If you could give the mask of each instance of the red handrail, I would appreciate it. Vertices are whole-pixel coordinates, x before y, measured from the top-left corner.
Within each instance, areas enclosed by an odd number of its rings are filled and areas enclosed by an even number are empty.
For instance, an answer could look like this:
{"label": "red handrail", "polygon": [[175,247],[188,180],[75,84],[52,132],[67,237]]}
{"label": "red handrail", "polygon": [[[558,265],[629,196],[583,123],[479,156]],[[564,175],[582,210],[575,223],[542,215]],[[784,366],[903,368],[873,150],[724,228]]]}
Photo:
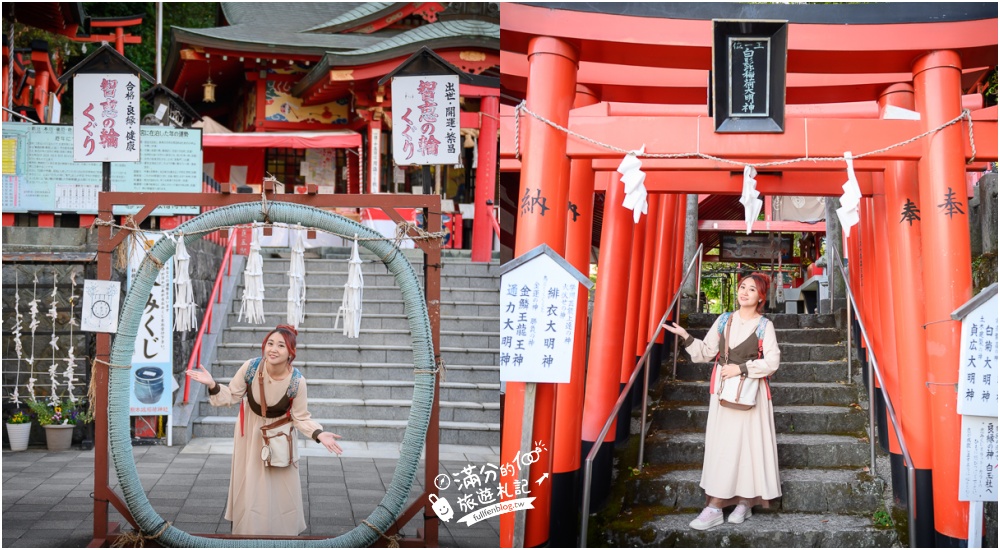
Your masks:
{"label": "red handrail", "polygon": [[[223,276],[229,266],[228,272],[231,276],[232,250],[237,237],[238,228],[232,228],[225,249],[223,259],[216,278],[195,343],[192,353],[187,366],[187,370],[191,370],[200,363],[201,346],[205,333],[210,334],[213,307],[216,302],[221,303],[221,292]],[[190,378],[185,376],[183,403],[188,405],[190,390]]]}

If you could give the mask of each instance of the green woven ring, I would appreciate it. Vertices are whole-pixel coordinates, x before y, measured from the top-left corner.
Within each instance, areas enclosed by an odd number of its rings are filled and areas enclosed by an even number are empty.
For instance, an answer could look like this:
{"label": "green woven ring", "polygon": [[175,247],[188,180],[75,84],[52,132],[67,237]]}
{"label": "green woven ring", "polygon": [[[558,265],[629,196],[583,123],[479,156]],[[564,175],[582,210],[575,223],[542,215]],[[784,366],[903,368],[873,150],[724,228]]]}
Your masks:
{"label": "green woven ring", "polygon": [[[399,460],[386,495],[366,520],[384,534],[396,520],[405,504],[415,477],[429,422],[434,395],[435,367],[431,327],[421,286],[410,264],[394,245],[384,239],[358,242],[382,259],[401,289],[412,338],[415,372],[413,403],[403,438]],[[223,226],[265,221],[264,207],[270,222],[295,224],[343,235],[382,239],[381,235],[358,223],[338,215],[311,207],[273,201],[226,206],[203,214],[181,225],[175,232],[185,234],[188,242],[200,239],[200,232]],[[143,533],[150,537],[164,528],[166,522],[152,507],[141,485],[133,456],[129,428],[129,370],[111,367],[109,387],[109,434],[112,457],[127,507]],[[175,253],[175,242],[170,239],[159,239],[140,266],[126,297],[111,355],[111,364],[130,365],[143,309],[159,270]],[[374,543],[380,535],[362,523],[342,536],[321,540],[223,539],[194,536],[171,526],[166,528],[156,541],[170,547],[366,547]]]}

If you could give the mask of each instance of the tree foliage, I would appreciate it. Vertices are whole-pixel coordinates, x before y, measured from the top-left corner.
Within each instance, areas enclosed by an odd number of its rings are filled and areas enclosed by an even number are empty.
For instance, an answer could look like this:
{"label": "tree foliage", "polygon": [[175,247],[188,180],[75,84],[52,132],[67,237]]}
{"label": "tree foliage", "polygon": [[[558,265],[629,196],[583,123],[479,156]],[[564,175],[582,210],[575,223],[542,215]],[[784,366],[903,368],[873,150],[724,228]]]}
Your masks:
{"label": "tree foliage", "polygon": [[[136,27],[126,28],[126,33],[142,37],[141,44],[125,44],[125,56],[149,74],[155,77],[156,69],[156,3],[89,2],[83,4],[85,14],[95,18],[108,17],[143,16],[143,23]],[[14,22],[9,16],[11,9],[33,9],[30,3],[9,4],[5,3],[2,25],[5,34],[10,37],[15,48],[29,48],[33,40],[42,40],[48,43],[53,66],[60,75],[81,61],[100,44],[77,42],[66,37]],[[163,23],[162,64],[165,68],[171,44],[171,27],[204,28],[218,26],[218,3],[214,2],[197,3],[163,3]],[[72,94],[64,94],[62,99],[64,120],[72,114]],[[92,34],[113,34],[114,29],[92,29]],[[143,100],[141,110],[142,115],[149,113],[149,105]],[[142,81],[142,91],[148,89],[152,84]]]}

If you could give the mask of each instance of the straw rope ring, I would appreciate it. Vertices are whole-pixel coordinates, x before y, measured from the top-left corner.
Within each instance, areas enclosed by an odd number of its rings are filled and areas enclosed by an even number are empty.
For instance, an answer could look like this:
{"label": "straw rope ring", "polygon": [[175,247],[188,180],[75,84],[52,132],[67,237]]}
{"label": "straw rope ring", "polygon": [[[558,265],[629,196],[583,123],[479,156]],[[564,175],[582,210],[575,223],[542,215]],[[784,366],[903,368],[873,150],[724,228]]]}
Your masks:
{"label": "straw rope ring", "polygon": [[[123,369],[109,369],[109,437],[112,457],[127,507],[143,533],[158,533],[157,542],[165,546],[180,547],[368,547],[380,537],[370,525],[385,533],[399,516],[407,499],[415,477],[430,418],[434,391],[434,354],[430,323],[421,286],[411,266],[403,254],[392,254],[394,247],[391,243],[374,238],[381,236],[368,228],[343,216],[311,207],[270,200],[267,210],[268,217],[275,222],[300,223],[306,227],[373,238],[359,241],[362,246],[379,256],[394,275],[402,294],[411,333],[415,370],[413,399],[407,426],[403,436],[400,457],[385,497],[365,521],[350,531],[334,538],[314,540],[288,539],[222,539],[194,536],[172,526],[162,529],[166,522],[152,507],[140,482],[132,450],[129,428],[129,372]],[[111,364],[130,364],[143,308],[161,266],[174,255],[176,243],[169,239],[161,239],[149,251],[138,270],[126,297],[110,359]],[[198,231],[221,225],[232,225],[263,221],[263,203],[255,202],[227,206],[202,214],[178,227],[189,242],[199,238]]]}

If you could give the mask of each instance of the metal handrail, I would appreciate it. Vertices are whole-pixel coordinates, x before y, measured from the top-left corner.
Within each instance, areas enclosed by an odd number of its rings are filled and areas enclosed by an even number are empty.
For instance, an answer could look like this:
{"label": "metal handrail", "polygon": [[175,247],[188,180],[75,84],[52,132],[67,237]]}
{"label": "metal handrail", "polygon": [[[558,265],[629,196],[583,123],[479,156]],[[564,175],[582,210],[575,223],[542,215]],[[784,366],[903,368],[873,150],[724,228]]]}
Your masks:
{"label": "metal handrail", "polygon": [[[908,481],[907,500],[908,528],[910,548],[916,547],[915,496],[915,468],[904,438],[882,375],[879,368],[872,344],[860,315],[856,315],[860,331],[869,352],[868,386],[869,402],[869,432],[871,471],[872,475],[876,475],[875,442],[875,434],[874,377],[878,378],[879,388],[885,401],[888,414],[906,464]],[[855,312],[859,310],[844,267],[842,257],[834,244],[827,247],[834,254],[833,262],[837,267],[843,280],[848,297],[848,308],[853,305]],[[849,335],[851,331],[850,324],[848,330]]]}
{"label": "metal handrail", "polygon": [[679,298],[684,285],[691,273],[696,262],[698,266],[698,287],[699,291],[696,295],[696,309],[700,309],[700,279],[702,260],[703,245],[699,245],[676,291],[672,300],[658,323],[657,328],[628,381],[622,390],[600,433],[585,459],[584,468],[583,494],[580,539],[580,548],[586,548],[589,517],[592,470],[595,457],[609,431],[611,426],[638,376],[641,370],[644,374],[639,455],[637,469],[641,472],[643,464],[649,377],[649,370],[648,366],[651,350],[660,334],[668,314],[677,303],[679,309]]}
{"label": "metal handrail", "polygon": [[[231,276],[233,246],[237,237],[238,228],[232,228],[228,239],[221,264],[213,286],[212,292],[209,298],[198,334],[187,365],[187,370],[191,370],[200,363],[201,349],[205,333],[211,334],[210,329],[212,318],[213,306],[217,301],[221,303],[223,272]],[[183,397],[183,404],[189,404],[190,389],[190,377],[185,376],[185,381]]]}

